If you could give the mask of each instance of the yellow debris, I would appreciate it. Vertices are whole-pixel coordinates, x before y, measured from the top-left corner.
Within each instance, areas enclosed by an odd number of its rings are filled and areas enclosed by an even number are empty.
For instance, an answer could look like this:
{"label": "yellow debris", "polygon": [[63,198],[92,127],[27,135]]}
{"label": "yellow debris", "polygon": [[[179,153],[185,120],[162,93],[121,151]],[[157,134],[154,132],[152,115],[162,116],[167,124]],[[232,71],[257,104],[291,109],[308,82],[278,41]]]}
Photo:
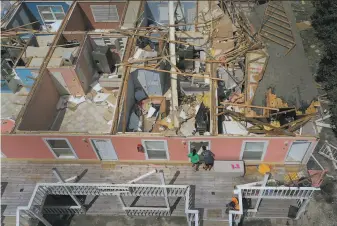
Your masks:
{"label": "yellow debris", "polygon": [[284,176],[284,181],[287,183],[289,183],[293,181],[298,181],[299,179],[299,177],[297,173],[295,172],[291,173],[289,173]]}
{"label": "yellow debris", "polygon": [[260,173],[263,175],[271,171],[270,167],[266,164],[260,164],[258,167],[259,174]]}
{"label": "yellow debris", "polygon": [[212,93],[208,92],[207,93],[196,95],[196,99],[199,103],[203,102],[205,106],[205,107],[210,108],[211,108],[211,98],[210,94]]}
{"label": "yellow debris", "polygon": [[317,108],[316,107],[320,106],[320,105],[319,101],[312,101],[312,102],[308,108],[306,109],[305,113],[308,114],[312,114],[317,112]]}
{"label": "yellow debris", "polygon": [[268,102],[267,106],[269,107],[278,108],[287,108],[288,106],[288,104],[284,102],[283,101],[280,97],[279,99],[274,93],[273,95],[270,88],[267,93],[267,98]]}
{"label": "yellow debris", "polygon": [[312,101],[308,108],[305,111],[305,113],[301,111],[297,110],[299,111],[296,111],[296,114],[299,115],[308,114],[312,114],[317,113],[317,111],[318,109],[316,108],[320,106],[320,102],[318,101]]}

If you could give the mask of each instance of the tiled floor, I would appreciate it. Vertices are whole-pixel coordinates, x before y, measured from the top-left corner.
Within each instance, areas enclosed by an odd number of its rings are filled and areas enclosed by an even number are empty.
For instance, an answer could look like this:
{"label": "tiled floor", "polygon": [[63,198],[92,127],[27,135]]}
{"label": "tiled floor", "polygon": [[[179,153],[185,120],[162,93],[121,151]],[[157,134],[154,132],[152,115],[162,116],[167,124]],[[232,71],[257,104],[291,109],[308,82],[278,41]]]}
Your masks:
{"label": "tiled floor", "polygon": [[4,119],[10,118],[15,120],[17,117],[17,116],[26,100],[27,96],[22,94],[28,94],[28,91],[24,88],[23,87],[20,91],[15,94],[11,93],[1,93],[1,118]]}
{"label": "tiled floor", "polygon": [[[74,110],[67,108],[65,114],[59,117],[63,117],[62,122],[60,118],[61,123],[59,131],[64,132],[76,132],[97,133],[109,133],[111,129],[111,125],[109,125],[107,120],[103,117],[108,111],[108,104],[96,104],[90,101],[91,100],[86,100],[86,101],[78,105],[76,109]],[[108,112],[109,118],[113,119],[113,114]]]}

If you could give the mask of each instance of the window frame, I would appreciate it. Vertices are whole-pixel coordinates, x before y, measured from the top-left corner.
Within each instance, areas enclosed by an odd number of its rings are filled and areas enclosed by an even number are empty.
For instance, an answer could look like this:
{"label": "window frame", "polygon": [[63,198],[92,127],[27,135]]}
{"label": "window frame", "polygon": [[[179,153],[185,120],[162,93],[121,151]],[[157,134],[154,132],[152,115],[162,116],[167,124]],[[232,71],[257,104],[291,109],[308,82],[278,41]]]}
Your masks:
{"label": "window frame", "polygon": [[[265,156],[267,148],[268,148],[269,142],[268,140],[244,140],[242,143],[240,155],[240,160],[243,161],[248,161],[253,162],[260,161],[264,161]],[[255,143],[259,143],[263,142],[264,144],[263,153],[262,151],[261,159],[259,160],[244,160],[243,157],[246,145],[246,143],[250,143],[248,142],[253,143],[253,142]]]}
{"label": "window frame", "polygon": [[[205,143],[208,142],[209,150],[212,151],[211,146],[211,140],[188,140],[188,151],[187,149],[189,155],[191,152],[191,142],[201,142]],[[198,149],[197,152],[199,151]]]}
{"label": "window frame", "polygon": [[[91,12],[94,20],[96,23],[100,23],[113,22],[120,22],[120,18],[117,5],[94,5],[90,5]],[[104,8],[106,6],[112,7],[113,6],[116,8],[117,15],[118,19],[116,20],[111,20],[97,21],[94,13],[93,12],[93,6],[100,6]]]}
{"label": "window frame", "polygon": [[[112,142],[111,139],[105,138],[99,139],[101,138],[89,138],[89,142],[90,142],[92,148],[96,155],[98,160],[103,161],[119,161],[119,158],[117,153],[115,147],[114,147]],[[103,140],[110,141],[111,143],[117,158],[116,160],[106,160],[102,159],[98,152],[98,150],[96,150],[96,147],[93,141],[94,140]]]}
{"label": "window frame", "polygon": [[[54,156],[55,158],[60,159],[78,159],[78,157],[76,153],[70,143],[68,139],[66,138],[43,138],[43,140],[47,146],[48,148]],[[67,156],[63,156],[62,158],[62,155],[58,156],[56,154],[51,146],[49,145],[48,140],[65,140],[67,143],[69,147],[73,154],[73,157]]]}
{"label": "window frame", "polygon": [[[60,5],[38,5],[36,6],[39,14],[45,25],[47,23],[52,23],[57,21],[61,21],[65,18],[66,14],[64,11],[64,8]],[[42,12],[42,10],[40,11],[39,7],[48,7],[50,8],[50,12],[53,16],[54,19],[52,20],[45,20],[43,16],[42,15],[43,10]],[[51,8],[53,7],[61,7],[64,17],[62,20],[57,19],[54,12],[53,12]]]}
{"label": "window frame", "polygon": [[[141,143],[142,141],[142,146],[143,146],[146,159],[147,160],[154,160],[163,161],[167,160],[166,161],[170,160],[170,158],[168,148],[167,140],[142,140]],[[149,158],[148,154],[147,150],[148,151],[145,144],[147,142],[152,142],[150,141],[154,142],[152,141],[159,142],[157,141],[164,142],[165,150],[167,158],[165,159],[153,159]]]}
{"label": "window frame", "polygon": [[[284,163],[289,165],[302,164],[304,160],[305,160],[308,155],[308,154],[312,149],[313,142],[308,140],[294,140],[296,141],[292,141],[291,144],[290,144],[284,160]],[[293,144],[297,142],[305,142],[310,143],[310,144],[307,149],[306,152],[303,157],[301,161],[300,162],[296,161],[287,161],[288,156],[291,150]]]}

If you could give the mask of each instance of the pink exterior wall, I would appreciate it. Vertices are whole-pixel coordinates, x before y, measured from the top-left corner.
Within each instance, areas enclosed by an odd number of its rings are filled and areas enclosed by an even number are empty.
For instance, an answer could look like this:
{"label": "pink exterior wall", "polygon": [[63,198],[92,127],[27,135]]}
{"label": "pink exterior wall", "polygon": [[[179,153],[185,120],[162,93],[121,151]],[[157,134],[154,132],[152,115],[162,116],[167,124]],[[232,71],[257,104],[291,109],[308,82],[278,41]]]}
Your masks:
{"label": "pink exterior wall", "polygon": [[211,149],[217,160],[240,160],[240,157],[243,141],[255,140],[268,141],[268,146],[263,161],[283,164],[292,142],[298,140],[307,140],[313,142],[312,148],[317,144],[316,138],[305,138],[301,137],[295,138],[287,137],[283,138],[277,137],[262,137],[256,138],[246,137],[216,137],[188,138],[172,137],[168,138],[162,137],[143,137],[121,136],[66,136],[53,136],[49,135],[45,136],[39,135],[8,135],[2,134],[1,150],[7,158],[28,158],[53,159],[55,158],[44,142],[42,138],[67,138],[77,155],[79,159],[90,159],[97,160],[98,158],[90,143],[89,138],[94,139],[111,139],[113,145],[116,151],[119,160],[146,160],[145,154],[137,151],[137,145],[142,143],[142,140],[166,140],[168,145],[170,161],[188,161],[187,155],[188,153],[188,142],[198,140],[211,141]]}
{"label": "pink exterior wall", "polygon": [[54,158],[54,156],[47,147],[43,141],[40,136],[10,136],[2,135],[1,138],[1,150],[4,155],[8,158],[27,158],[46,159],[50,159]]}
{"label": "pink exterior wall", "polygon": [[74,68],[70,67],[66,67],[62,68],[49,68],[47,69],[51,72],[60,72],[67,85],[67,87],[69,90],[71,95],[77,96],[81,96],[85,95],[83,89],[75,71]]}

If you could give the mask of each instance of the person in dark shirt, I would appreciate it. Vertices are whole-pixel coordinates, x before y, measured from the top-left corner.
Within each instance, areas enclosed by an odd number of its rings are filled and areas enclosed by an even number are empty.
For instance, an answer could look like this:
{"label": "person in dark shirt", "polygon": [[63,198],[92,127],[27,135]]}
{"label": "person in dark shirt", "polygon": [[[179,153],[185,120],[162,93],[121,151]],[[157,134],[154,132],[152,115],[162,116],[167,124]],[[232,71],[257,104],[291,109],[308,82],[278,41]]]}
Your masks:
{"label": "person in dark shirt", "polygon": [[204,156],[204,160],[205,166],[203,168],[206,170],[211,170],[214,164],[214,157],[215,155],[209,150],[207,150],[206,146],[202,146],[203,151],[202,155]]}

